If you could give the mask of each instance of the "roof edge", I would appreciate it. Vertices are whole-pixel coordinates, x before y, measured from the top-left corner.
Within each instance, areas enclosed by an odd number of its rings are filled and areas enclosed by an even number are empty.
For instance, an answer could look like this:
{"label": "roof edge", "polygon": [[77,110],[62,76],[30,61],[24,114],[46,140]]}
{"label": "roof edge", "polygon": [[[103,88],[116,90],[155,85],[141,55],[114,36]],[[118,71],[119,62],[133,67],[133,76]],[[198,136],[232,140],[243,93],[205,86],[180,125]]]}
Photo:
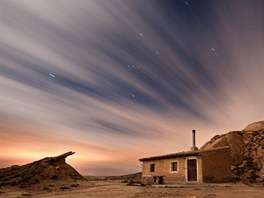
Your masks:
{"label": "roof edge", "polygon": [[200,156],[204,153],[206,152],[210,152],[220,150],[229,149],[229,146],[224,146],[222,147],[218,147],[210,149],[204,150],[190,151],[186,151],[175,153],[168,154],[164,155],[156,156],[141,158],[139,160],[140,162],[147,161],[162,159],[168,159],[178,157],[195,156]]}

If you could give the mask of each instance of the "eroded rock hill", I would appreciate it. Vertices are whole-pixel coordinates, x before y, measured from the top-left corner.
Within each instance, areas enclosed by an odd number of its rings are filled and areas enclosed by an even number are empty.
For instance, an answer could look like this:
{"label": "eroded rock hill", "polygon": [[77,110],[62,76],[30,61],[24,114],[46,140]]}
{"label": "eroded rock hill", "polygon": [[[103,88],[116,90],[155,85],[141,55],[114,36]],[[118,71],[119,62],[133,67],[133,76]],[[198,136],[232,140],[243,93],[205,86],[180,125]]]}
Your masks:
{"label": "eroded rock hill", "polygon": [[261,121],[250,124],[241,131],[232,131],[226,134],[220,135],[215,136],[209,141],[204,144],[199,150],[205,150],[213,148],[225,146],[229,146],[232,159],[232,167],[231,167],[234,178],[240,180],[246,180],[252,182],[264,182],[264,121]]}
{"label": "eroded rock hill", "polygon": [[83,179],[82,175],[78,173],[75,169],[65,162],[65,158],[69,156],[74,154],[74,152],[70,152],[54,157],[47,157],[43,159],[24,165],[20,166],[16,165],[6,168],[0,169],[0,186],[7,185],[17,186],[18,185],[21,187],[26,186],[44,181],[51,180],[62,180],[62,181]]}

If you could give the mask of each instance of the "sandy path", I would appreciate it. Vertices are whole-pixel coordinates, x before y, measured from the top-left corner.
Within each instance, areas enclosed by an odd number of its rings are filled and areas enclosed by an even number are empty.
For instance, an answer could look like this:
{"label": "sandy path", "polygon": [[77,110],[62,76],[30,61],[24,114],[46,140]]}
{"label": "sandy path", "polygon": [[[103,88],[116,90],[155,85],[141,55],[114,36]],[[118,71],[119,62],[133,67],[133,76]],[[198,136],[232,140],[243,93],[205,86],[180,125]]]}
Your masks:
{"label": "sandy path", "polygon": [[46,194],[42,196],[38,196],[41,198],[69,198],[73,197],[78,198],[85,197],[94,198],[98,198],[102,197],[102,198],[106,197],[113,198],[133,198],[137,197],[137,194],[143,192],[144,189],[142,187],[128,186],[127,186],[119,181],[111,181],[109,182],[95,182],[95,186],[91,186],[87,188],[80,189],[75,191],[61,192],[56,193],[52,194]]}
{"label": "sandy path", "polygon": [[90,182],[86,181],[84,182],[80,182],[80,187],[70,187],[70,189],[64,190],[60,189],[61,185],[56,185],[48,192],[43,190],[39,190],[40,186],[29,189],[8,188],[0,189],[0,198],[20,198],[24,197],[29,198],[29,197],[48,198],[81,198],[85,197],[94,198],[144,198],[148,197],[167,198],[171,197],[186,198],[264,198],[264,187],[258,186],[251,187],[243,184],[235,184],[213,185],[210,186],[206,185],[201,185],[170,187],[157,188],[151,187],[128,186],[120,181],[96,181]]}

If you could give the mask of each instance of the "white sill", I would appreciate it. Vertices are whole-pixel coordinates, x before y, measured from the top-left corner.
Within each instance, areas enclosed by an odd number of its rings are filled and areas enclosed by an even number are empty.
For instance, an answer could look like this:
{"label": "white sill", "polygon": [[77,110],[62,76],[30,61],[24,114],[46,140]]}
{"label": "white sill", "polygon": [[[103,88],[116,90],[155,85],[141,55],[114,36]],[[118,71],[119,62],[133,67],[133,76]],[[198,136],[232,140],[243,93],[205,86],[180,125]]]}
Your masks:
{"label": "white sill", "polygon": [[178,173],[178,171],[170,171],[170,173]]}

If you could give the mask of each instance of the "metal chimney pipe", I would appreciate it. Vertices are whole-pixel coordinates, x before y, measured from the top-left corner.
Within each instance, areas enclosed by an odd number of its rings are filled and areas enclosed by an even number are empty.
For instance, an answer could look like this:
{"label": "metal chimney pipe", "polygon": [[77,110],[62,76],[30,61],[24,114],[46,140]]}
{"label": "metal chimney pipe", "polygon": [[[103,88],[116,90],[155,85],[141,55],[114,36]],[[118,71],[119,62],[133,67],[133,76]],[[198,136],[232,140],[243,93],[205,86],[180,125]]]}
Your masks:
{"label": "metal chimney pipe", "polygon": [[197,131],[193,130],[192,131],[192,144],[191,151],[197,151],[198,149],[196,146],[196,139],[195,132]]}
{"label": "metal chimney pipe", "polygon": [[192,146],[195,147],[196,145],[196,141],[195,132],[197,131],[193,130],[192,131],[192,139],[193,143],[192,141]]}

